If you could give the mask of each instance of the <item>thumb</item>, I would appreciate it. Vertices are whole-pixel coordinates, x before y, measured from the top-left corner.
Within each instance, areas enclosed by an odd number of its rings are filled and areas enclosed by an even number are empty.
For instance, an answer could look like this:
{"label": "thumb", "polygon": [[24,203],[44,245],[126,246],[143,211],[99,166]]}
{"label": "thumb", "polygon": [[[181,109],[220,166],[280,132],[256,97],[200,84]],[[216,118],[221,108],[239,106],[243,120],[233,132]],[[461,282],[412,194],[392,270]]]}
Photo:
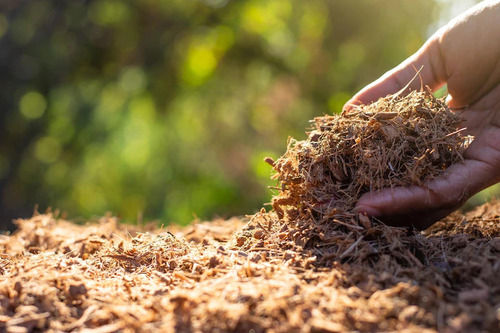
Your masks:
{"label": "thumb", "polygon": [[360,198],[355,209],[360,212],[364,212],[369,215],[379,217],[385,222],[392,225],[403,226],[413,225],[419,228],[424,228],[450,213],[461,205],[472,195],[495,182],[494,175],[489,164],[476,160],[464,160],[466,161],[451,166],[443,176],[429,182],[424,186],[397,187],[374,192],[367,193]]}
{"label": "thumb", "polygon": [[[446,73],[440,50],[438,34],[436,34],[423,45],[418,51],[392,70],[389,71],[377,80],[368,85],[353,96],[344,106],[344,111],[349,111],[353,106],[363,104],[368,104],[388,95],[393,94],[406,87],[405,92],[416,90],[428,85],[433,91],[438,88],[446,81]],[[420,69],[422,70],[418,75],[418,79],[412,80]]]}

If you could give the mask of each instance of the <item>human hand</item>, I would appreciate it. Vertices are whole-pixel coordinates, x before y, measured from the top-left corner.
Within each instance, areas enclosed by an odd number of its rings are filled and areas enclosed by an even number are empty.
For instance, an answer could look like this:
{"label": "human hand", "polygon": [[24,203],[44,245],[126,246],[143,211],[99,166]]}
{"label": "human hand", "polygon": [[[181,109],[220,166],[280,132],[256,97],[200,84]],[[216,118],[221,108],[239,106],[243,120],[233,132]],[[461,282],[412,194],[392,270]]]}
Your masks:
{"label": "human hand", "polygon": [[356,104],[367,104],[387,95],[396,92],[405,87],[415,74],[416,70],[421,68],[421,81],[413,80],[406,91],[418,89],[424,84],[435,90],[447,83],[449,93],[448,104],[451,109],[456,111],[464,120],[463,126],[467,128],[466,133],[475,136],[474,140],[464,154],[465,161],[449,167],[442,176],[421,186],[399,187],[368,193],[362,196],[357,203],[356,210],[379,218],[390,225],[405,226],[412,225],[420,229],[426,228],[462,205],[469,197],[483,189],[500,181],[500,1],[484,1],[453,20],[434,34],[417,52],[395,68],[357,93],[344,107],[345,111]]}

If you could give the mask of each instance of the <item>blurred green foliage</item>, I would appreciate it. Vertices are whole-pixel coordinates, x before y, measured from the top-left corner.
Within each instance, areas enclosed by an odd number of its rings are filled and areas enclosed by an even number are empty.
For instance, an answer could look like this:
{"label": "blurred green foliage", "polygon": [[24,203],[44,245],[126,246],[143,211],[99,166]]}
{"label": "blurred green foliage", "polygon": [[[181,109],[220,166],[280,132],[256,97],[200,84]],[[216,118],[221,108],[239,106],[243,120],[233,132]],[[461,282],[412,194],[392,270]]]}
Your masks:
{"label": "blurred green foliage", "polygon": [[266,156],[278,157],[285,149],[287,136],[302,137],[311,117],[339,111],[346,100],[356,91],[418,49],[428,34],[428,28],[438,15],[438,5],[433,1],[366,0],[352,1],[249,0],[243,1],[211,0],[104,0],[72,1],[39,0],[35,1],[6,1],[0,15],[0,97],[2,102],[0,156],[0,197],[3,222],[13,217],[29,214],[37,202],[42,210],[49,206],[60,208],[71,216],[89,217],[110,211],[129,221],[135,221],[139,213],[149,218],[185,223],[197,216],[204,218],[252,213],[268,201],[271,169],[261,160]]}

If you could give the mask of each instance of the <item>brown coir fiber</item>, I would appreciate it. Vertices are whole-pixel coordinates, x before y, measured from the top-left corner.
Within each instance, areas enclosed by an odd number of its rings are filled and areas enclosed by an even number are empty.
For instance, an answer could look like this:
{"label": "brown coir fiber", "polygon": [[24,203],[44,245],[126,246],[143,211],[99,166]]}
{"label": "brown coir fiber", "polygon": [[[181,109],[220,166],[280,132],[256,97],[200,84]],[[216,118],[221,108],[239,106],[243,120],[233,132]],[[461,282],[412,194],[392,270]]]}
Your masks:
{"label": "brown coir fiber", "polygon": [[427,90],[410,92],[407,96],[391,95],[369,105],[363,105],[341,115],[326,116],[315,118],[313,122],[313,129],[306,140],[300,141],[290,139],[286,153],[275,162],[269,159],[277,173],[275,177],[280,183],[279,194],[273,198],[273,207],[280,218],[286,217],[290,220],[310,218],[318,222],[351,215],[355,203],[363,193],[396,186],[420,185],[442,173],[448,166],[461,160],[463,152],[469,141],[457,127],[460,122],[459,117],[449,110],[444,101],[436,98]]}
{"label": "brown coir fiber", "polygon": [[286,243],[287,231],[280,231],[281,222],[275,214],[257,214],[242,232],[237,232],[248,220],[238,219],[200,223],[170,232],[163,229],[140,229],[118,224],[114,218],[104,218],[97,223],[78,226],[50,215],[37,215],[30,219],[18,221],[19,229],[14,235],[0,237],[0,332],[80,332],[93,333],[116,332],[370,332],[498,332],[500,328],[500,287],[497,282],[500,271],[500,203],[495,201],[464,215],[457,213],[445,219],[423,234],[408,234],[400,229],[377,226],[355,236],[356,229],[306,251],[284,250],[270,237],[274,235]]}

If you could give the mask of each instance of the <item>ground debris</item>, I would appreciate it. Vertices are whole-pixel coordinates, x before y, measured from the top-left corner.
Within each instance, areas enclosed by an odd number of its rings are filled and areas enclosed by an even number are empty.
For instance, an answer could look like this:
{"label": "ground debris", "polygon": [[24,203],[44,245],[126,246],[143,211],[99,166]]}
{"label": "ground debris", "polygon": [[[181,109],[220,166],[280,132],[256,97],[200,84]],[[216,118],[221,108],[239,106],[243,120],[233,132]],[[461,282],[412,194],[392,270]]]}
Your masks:
{"label": "ground debris", "polygon": [[[455,213],[424,233],[412,233],[399,229],[375,226],[356,237],[357,229],[351,230],[335,239],[325,239],[315,247],[298,248],[295,242],[288,242],[287,237],[293,230],[283,230],[283,225],[275,213],[258,213],[246,224],[242,220],[215,221],[214,235],[227,241],[213,241],[205,224],[194,225],[169,233],[166,229],[151,230],[145,233],[127,230],[121,225],[109,222],[78,226],[45,214],[19,221],[19,230],[14,234],[0,239],[2,273],[0,280],[0,329],[9,332],[32,331],[149,331],[153,330],[205,332],[222,331],[288,332],[387,331],[403,330],[410,331],[498,331],[500,326],[498,314],[500,310],[499,264],[500,202],[493,202],[465,214]],[[101,241],[98,249],[83,258],[79,251],[81,244],[94,243],[97,236]],[[235,246],[239,233],[232,234],[237,224],[241,232],[259,237],[248,237],[242,247]],[[476,230],[459,227],[468,221],[485,230],[480,236]],[[29,247],[37,237],[38,253],[21,250],[21,245]],[[210,242],[201,239],[193,241],[192,235],[202,233]],[[228,230],[227,236],[222,235],[222,229]],[[483,215],[488,222],[480,223]]]}

